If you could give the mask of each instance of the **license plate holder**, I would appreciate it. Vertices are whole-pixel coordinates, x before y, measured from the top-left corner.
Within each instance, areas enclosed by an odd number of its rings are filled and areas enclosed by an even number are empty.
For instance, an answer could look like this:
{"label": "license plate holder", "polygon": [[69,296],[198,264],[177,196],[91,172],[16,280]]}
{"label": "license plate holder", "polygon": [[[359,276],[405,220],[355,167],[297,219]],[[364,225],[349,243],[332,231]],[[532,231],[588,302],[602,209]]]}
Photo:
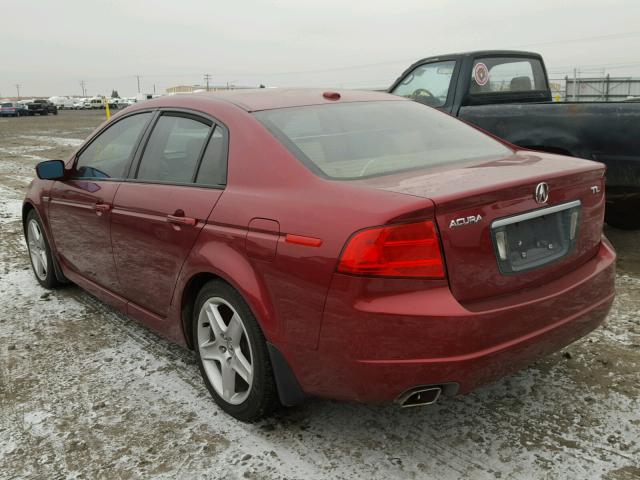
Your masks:
{"label": "license plate holder", "polygon": [[501,274],[514,274],[538,268],[558,260],[568,255],[572,251],[579,233],[581,202],[577,200],[569,203],[557,205],[496,220],[492,222],[491,229],[493,245]]}

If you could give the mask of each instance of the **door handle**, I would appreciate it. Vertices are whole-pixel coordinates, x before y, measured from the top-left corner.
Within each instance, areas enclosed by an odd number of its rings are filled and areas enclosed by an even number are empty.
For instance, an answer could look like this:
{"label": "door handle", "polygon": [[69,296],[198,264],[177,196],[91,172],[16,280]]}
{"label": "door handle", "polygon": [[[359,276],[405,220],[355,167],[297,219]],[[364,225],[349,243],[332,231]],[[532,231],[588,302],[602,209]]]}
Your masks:
{"label": "door handle", "polygon": [[95,210],[97,215],[102,215],[103,213],[107,213],[111,210],[111,206],[110,204],[102,203],[97,203],[94,207]]}
{"label": "door handle", "polygon": [[197,221],[195,218],[188,217],[182,216],[171,215],[167,215],[167,221],[172,224],[179,225],[185,225],[192,226],[196,225]]}

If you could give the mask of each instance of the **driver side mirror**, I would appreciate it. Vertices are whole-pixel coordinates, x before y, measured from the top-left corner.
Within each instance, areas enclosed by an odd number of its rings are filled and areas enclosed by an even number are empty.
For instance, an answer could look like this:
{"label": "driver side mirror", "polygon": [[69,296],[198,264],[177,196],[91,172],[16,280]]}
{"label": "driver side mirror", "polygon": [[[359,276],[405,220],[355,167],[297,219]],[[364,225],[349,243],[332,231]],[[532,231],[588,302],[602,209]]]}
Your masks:
{"label": "driver side mirror", "polygon": [[65,163],[61,160],[49,160],[40,162],[36,166],[36,172],[39,179],[50,180],[55,180],[62,179],[65,174],[65,169],[64,171]]}

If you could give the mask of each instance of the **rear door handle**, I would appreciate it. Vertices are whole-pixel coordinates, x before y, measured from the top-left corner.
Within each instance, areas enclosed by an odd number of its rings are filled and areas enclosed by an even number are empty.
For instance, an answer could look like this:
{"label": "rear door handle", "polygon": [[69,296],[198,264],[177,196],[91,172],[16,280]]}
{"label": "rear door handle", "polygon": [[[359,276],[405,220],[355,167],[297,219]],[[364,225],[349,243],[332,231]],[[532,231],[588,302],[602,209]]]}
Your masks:
{"label": "rear door handle", "polygon": [[103,203],[99,203],[94,206],[97,215],[101,215],[104,213],[108,213],[111,209],[111,205],[109,204]]}
{"label": "rear door handle", "polygon": [[182,216],[171,215],[167,215],[167,221],[172,224],[181,225],[185,225],[192,226],[196,225],[197,221],[195,218],[188,217]]}

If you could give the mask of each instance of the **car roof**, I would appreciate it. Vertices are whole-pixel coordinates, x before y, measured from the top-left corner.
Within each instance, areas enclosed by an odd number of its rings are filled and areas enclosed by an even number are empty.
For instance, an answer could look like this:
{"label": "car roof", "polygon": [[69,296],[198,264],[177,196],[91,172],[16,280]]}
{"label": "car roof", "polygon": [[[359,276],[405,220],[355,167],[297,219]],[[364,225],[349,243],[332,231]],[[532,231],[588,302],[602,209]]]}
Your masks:
{"label": "car roof", "polygon": [[[229,102],[249,112],[282,108],[337,103],[375,101],[396,101],[405,99],[383,92],[342,89],[294,88],[264,88],[260,89],[243,89],[212,92],[207,92],[178,96],[183,97],[199,98],[208,97]],[[325,98],[324,93],[338,93],[341,97],[336,100]]]}

